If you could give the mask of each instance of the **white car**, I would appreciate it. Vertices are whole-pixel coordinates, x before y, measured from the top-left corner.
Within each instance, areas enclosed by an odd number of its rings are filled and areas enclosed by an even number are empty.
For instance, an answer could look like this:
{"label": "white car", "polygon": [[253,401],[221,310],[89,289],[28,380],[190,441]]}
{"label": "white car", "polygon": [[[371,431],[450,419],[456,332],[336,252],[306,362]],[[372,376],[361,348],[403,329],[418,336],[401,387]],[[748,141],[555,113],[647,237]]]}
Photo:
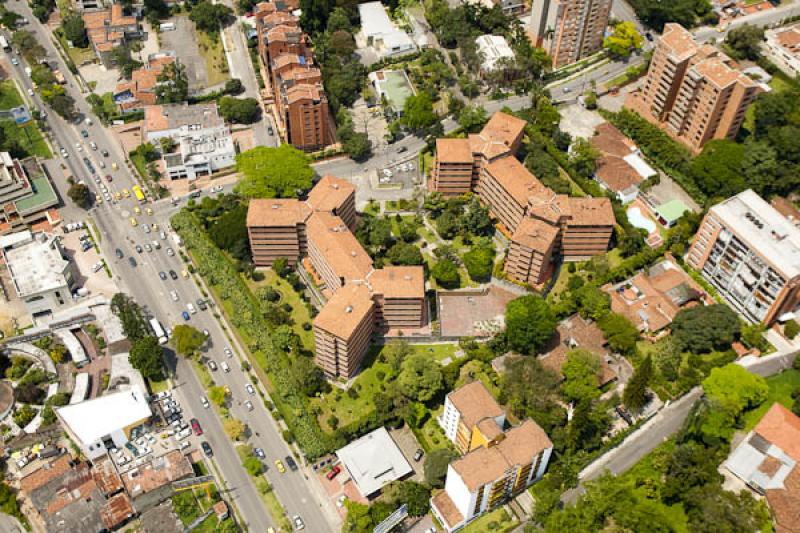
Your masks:
{"label": "white car", "polygon": [[254,410],[254,406],[252,402],[249,400],[248,400],[244,402],[244,404],[248,411],[252,411]]}
{"label": "white car", "polygon": [[16,57],[12,57],[11,61],[14,66],[15,66],[19,65],[19,61]]}
{"label": "white car", "polygon": [[229,358],[231,358],[233,357],[233,353],[231,349],[229,348],[225,348],[224,351],[225,355]]}
{"label": "white car", "polygon": [[246,391],[251,395],[255,395],[256,392],[254,388],[251,384],[247,384],[245,387]]}
{"label": "white car", "polygon": [[177,302],[179,300],[179,296],[177,292],[178,291],[172,290],[170,291],[170,295],[173,301]]}
{"label": "white car", "polygon": [[69,155],[67,151],[63,148],[62,147],[60,151],[63,158],[69,158]]}
{"label": "white car", "polygon": [[176,437],[177,440],[180,441],[189,437],[192,433],[191,427],[187,427],[179,432]]}
{"label": "white car", "polygon": [[204,396],[202,396],[201,399],[201,403],[203,407],[207,409],[210,405],[208,399]]}
{"label": "white car", "polygon": [[301,517],[297,515],[293,516],[293,522],[297,530],[301,530],[305,528],[304,522],[303,521]]}
{"label": "white car", "polygon": [[34,92],[32,88],[29,88],[27,91],[30,97],[34,96]]}
{"label": "white car", "polygon": [[230,368],[227,362],[223,361],[221,362],[221,366],[224,372],[230,372]]}
{"label": "white car", "polygon": [[170,257],[174,256],[175,255],[173,249],[171,248],[167,248],[166,250],[166,254]]}

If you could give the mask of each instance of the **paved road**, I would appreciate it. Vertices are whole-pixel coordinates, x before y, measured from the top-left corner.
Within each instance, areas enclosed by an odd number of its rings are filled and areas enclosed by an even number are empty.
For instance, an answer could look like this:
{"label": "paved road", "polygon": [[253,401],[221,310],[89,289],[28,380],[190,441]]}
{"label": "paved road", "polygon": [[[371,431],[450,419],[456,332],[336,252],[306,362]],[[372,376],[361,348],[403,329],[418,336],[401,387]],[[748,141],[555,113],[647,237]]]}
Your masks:
{"label": "paved road", "polygon": [[720,31],[715,27],[702,27],[692,32],[698,41],[704,42],[713,38],[718,41],[722,41],[730,30],[745,24],[755,25],[764,27],[778,25],[782,24],[784,20],[794,16],[800,15],[800,2],[794,1],[775,8],[732,20],[724,31]]}
{"label": "paved road", "polygon": [[[121,289],[131,295],[153,316],[169,327],[181,321],[180,313],[188,302],[195,302],[202,295],[191,281],[180,278],[176,281],[160,281],[158,273],[174,270],[178,273],[184,268],[177,256],[168,257],[166,247],[178,248],[171,241],[160,241],[156,231],[145,235],[142,225],[157,222],[161,229],[168,228],[167,211],[157,206],[153,217],[133,214],[134,199],[124,199],[119,202],[105,202],[90,209],[101,235],[100,246]],[[205,437],[215,450],[214,458],[230,491],[229,496],[240,512],[246,526],[252,531],[262,532],[274,525],[265,510],[251,479],[240,465],[238,456],[225,436],[218,418],[212,411],[203,409],[198,398],[206,393],[188,363],[173,359],[178,396],[189,417],[196,416],[205,430]],[[136,183],[125,167],[123,155],[112,136],[95,118],[91,127],[84,122],[79,125],[69,124],[48,109],[47,119],[58,151],[59,145],[67,151],[69,157],[61,162],[77,177],[99,193],[102,189],[94,182],[82,160],[86,155],[100,174],[111,174],[113,182],[102,181],[112,195]],[[302,514],[310,531],[333,531],[327,520],[330,512],[322,513],[316,497],[320,489],[316,481],[306,479],[306,471],[302,471],[281,476],[269,471],[267,475],[274,484],[276,494],[291,514]],[[270,416],[260,402],[254,411],[246,413],[237,406],[233,408],[234,414],[260,435],[251,439],[252,443],[265,449],[270,465],[274,459],[285,457],[289,452]],[[10,0],[9,7],[32,21],[26,29],[34,32],[47,51],[50,60],[56,60],[70,82],[66,89],[75,100],[79,113],[91,117],[89,107],[78,90],[78,86],[52,45],[47,32],[22,2]],[[199,329],[208,329],[211,335],[211,352],[217,358],[226,344],[224,334],[210,312],[206,311],[193,316],[190,323]],[[224,379],[238,400],[244,401],[244,385],[249,381],[236,363]],[[46,164],[54,170],[55,184],[62,198],[66,198],[67,184],[61,179],[58,164],[51,161]],[[159,239],[161,250],[136,254],[134,244],[143,244]],[[66,222],[85,217],[85,213],[72,206],[63,210]],[[30,87],[30,80],[25,76],[22,63],[14,70],[25,91]],[[169,296],[169,290],[176,290],[180,299],[174,303]],[[26,96],[38,107],[43,107],[38,96]],[[114,252],[118,247],[126,257],[121,260],[116,259]],[[134,256],[138,266],[130,267],[127,256]],[[98,151],[89,149],[88,141],[97,142]],[[133,216],[137,218],[138,226],[134,228],[128,220]],[[80,129],[85,129],[90,137],[83,139],[79,134]],[[111,162],[117,162],[119,170],[111,171]],[[105,158],[99,153],[108,149],[109,157]],[[101,159],[106,163],[106,169],[99,169]]]}

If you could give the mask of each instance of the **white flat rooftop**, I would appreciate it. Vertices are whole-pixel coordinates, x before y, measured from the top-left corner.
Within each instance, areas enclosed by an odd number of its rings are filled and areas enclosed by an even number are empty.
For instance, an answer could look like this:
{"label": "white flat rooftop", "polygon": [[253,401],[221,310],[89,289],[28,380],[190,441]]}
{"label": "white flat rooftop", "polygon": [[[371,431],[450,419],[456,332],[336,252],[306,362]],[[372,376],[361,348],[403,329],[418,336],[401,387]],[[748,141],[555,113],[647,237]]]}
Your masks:
{"label": "white flat rooftop", "polygon": [[108,435],[146,419],[152,415],[146,396],[139,387],[134,387],[128,390],[103,396],[72,405],[56,408],[56,412],[79,440],[85,444],[91,444]]}
{"label": "white flat rooftop", "polygon": [[[5,250],[6,263],[20,298],[63,287],[67,285],[64,274],[69,262],[62,257],[60,252],[54,241],[58,238],[44,233],[40,233],[35,235],[30,242]],[[68,298],[70,294],[64,294],[63,298]]]}
{"label": "white flat rooftop", "polygon": [[790,279],[800,275],[800,229],[759,196],[752,190],[748,189],[711,208],[712,212],[732,231],[774,266],[778,272]]}
{"label": "white flat rooftop", "polygon": [[385,428],[381,427],[340,449],[336,453],[352,479],[363,496],[368,497],[377,492],[386,484],[404,477],[412,472],[412,468]]}

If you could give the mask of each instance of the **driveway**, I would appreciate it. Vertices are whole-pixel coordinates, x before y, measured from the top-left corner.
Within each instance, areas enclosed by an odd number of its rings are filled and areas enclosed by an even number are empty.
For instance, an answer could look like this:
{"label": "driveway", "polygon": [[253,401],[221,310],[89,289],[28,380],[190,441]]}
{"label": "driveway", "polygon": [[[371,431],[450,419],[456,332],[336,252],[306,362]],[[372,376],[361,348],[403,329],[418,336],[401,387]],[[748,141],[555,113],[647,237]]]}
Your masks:
{"label": "driveway", "polygon": [[207,74],[205,61],[199,50],[194,25],[186,16],[178,16],[166,22],[173,22],[176,26],[174,30],[161,32],[161,51],[174,51],[179,60],[186,68],[190,95],[198,92],[207,86]]}

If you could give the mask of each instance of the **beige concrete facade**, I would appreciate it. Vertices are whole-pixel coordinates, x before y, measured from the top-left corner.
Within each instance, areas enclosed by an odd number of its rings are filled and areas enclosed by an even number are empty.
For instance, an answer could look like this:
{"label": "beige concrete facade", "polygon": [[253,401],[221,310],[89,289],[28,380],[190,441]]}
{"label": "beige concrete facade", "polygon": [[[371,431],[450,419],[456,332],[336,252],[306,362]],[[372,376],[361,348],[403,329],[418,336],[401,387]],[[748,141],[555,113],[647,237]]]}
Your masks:
{"label": "beige concrete facade", "polygon": [[612,0],[540,0],[533,3],[530,31],[535,45],[543,47],[552,58],[554,68],[566,66],[601,50],[605,31],[611,12]]}

